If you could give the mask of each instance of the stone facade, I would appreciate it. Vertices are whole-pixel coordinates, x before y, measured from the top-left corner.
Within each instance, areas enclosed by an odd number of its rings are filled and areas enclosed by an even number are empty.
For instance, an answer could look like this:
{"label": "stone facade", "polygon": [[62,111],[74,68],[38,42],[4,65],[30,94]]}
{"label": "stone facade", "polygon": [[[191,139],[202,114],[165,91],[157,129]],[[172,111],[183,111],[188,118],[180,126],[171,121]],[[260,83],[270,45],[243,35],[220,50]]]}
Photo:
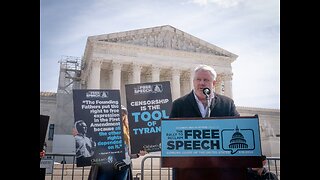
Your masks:
{"label": "stone facade", "polygon": [[[135,30],[94,36],[88,37],[84,54],[81,65],[80,87],[84,89],[120,89],[121,99],[121,103],[126,105],[125,84],[164,81],[170,81],[171,87],[172,99],[174,100],[190,92],[192,88],[193,70],[198,64],[206,64],[212,66],[217,71],[217,83],[215,89],[217,93],[225,95],[232,98],[232,79],[233,75],[231,63],[235,61],[238,56],[221,48],[211,44],[166,24],[166,26],[162,26]],[[280,114],[279,110],[238,107],[239,111],[241,115],[250,115],[259,114],[260,128],[262,134],[263,153],[269,156],[280,156],[279,144],[280,140]],[[61,112],[59,116],[53,114],[53,122],[57,122],[57,127],[62,127],[57,130],[57,134],[71,134],[71,130],[73,122],[72,116],[67,114],[62,118]],[[70,94],[62,94],[58,87],[57,103],[58,111],[66,110],[70,112],[70,108],[61,107],[64,103],[61,99],[67,99],[70,105],[72,99]],[[46,108],[48,102],[41,101],[42,105]],[[60,70],[60,77],[65,77],[64,72]],[[61,78],[58,83],[65,82]]]}
{"label": "stone facade", "polygon": [[110,89],[121,89],[122,104],[126,104],[125,100],[124,85],[127,84],[148,82],[161,81],[170,81],[173,100],[189,92],[192,88],[192,72],[195,67],[200,64],[206,64],[214,67],[218,74],[217,81],[216,92],[232,97],[232,71],[231,64],[238,56],[223,49],[213,45],[177,29],[171,26],[161,26],[157,27],[136,30],[88,37],[82,65],[83,69],[81,73],[82,87],[89,89],[97,89],[101,88]]}
{"label": "stone facade", "polygon": [[280,157],[280,110],[278,109],[255,108],[253,107],[237,107],[237,109],[241,116],[251,116],[258,115],[259,119],[260,133],[261,139],[262,153],[266,155],[267,156]]}

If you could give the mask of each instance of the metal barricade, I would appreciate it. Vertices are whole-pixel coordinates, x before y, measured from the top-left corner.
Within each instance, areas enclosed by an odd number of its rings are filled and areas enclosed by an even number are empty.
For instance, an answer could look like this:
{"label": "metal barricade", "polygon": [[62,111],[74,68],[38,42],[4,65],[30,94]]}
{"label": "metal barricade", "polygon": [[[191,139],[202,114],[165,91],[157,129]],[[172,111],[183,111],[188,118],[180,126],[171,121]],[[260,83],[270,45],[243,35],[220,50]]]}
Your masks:
{"label": "metal barricade", "polygon": [[[151,155],[153,156],[147,156],[142,159],[141,164],[141,180],[151,180],[155,179],[164,180],[172,180],[172,168],[162,168],[161,165],[160,160],[161,156],[157,156]],[[145,162],[148,166],[149,164],[149,168],[147,170],[145,167]],[[147,160],[150,160],[150,163],[147,162]]]}
{"label": "metal barricade", "polygon": [[84,167],[76,167],[75,154],[60,154],[46,153],[46,154],[41,161],[51,161],[51,167],[45,167],[50,170],[49,174],[47,171],[45,179],[48,180],[55,180],[59,179],[64,180],[64,179],[69,180],[82,180],[87,179],[90,170],[90,166]]}
{"label": "metal barricade", "polygon": [[[52,172],[46,174],[46,180],[82,180],[87,179],[90,171],[90,166],[82,167],[76,167],[75,154],[60,154],[46,153],[45,157],[41,160],[48,160],[53,162],[49,168],[51,168]],[[172,168],[161,168],[161,155],[150,155],[144,157],[141,161],[140,173],[134,174],[134,180],[172,180]],[[270,171],[276,174],[280,180],[280,157],[267,157],[267,161],[266,168]]]}
{"label": "metal barricade", "polygon": [[267,162],[266,167],[267,169],[275,174],[276,174],[276,175],[280,180],[280,157],[268,157],[266,158]]}
{"label": "metal barricade", "polygon": [[[164,179],[168,180],[172,180],[172,168],[162,168],[161,165],[160,160],[161,156],[147,156],[142,159],[141,164],[141,180],[149,180],[157,179],[161,180]],[[265,168],[266,168],[270,171],[276,174],[279,179],[280,179],[280,157],[267,157],[267,163]],[[139,180],[136,176],[135,180]],[[147,163],[147,161],[148,160],[151,162]],[[145,168],[145,167],[149,167],[150,168]]]}

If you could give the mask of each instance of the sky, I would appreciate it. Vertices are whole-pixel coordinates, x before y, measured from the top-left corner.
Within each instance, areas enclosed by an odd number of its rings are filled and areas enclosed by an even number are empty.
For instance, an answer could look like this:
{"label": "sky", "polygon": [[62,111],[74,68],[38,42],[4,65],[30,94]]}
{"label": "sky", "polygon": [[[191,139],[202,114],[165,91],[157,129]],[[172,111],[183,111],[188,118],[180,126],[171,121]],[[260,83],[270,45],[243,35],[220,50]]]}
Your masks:
{"label": "sky", "polygon": [[280,109],[280,0],[66,0],[40,0],[40,92],[57,92],[59,73],[59,61],[65,56],[83,57],[87,37],[92,36],[166,25],[169,25],[239,56],[232,64],[233,78],[232,82],[233,98],[236,106],[263,108]]}

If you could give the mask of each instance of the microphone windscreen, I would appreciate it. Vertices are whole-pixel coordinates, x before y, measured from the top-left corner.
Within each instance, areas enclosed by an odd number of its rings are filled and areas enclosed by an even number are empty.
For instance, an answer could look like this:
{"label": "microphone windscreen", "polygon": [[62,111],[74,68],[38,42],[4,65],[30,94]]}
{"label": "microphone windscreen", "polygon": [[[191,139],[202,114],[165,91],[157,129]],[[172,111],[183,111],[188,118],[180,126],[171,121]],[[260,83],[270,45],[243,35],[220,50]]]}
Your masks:
{"label": "microphone windscreen", "polygon": [[208,88],[205,88],[204,87],[203,92],[205,95],[209,95],[211,92],[212,91]]}

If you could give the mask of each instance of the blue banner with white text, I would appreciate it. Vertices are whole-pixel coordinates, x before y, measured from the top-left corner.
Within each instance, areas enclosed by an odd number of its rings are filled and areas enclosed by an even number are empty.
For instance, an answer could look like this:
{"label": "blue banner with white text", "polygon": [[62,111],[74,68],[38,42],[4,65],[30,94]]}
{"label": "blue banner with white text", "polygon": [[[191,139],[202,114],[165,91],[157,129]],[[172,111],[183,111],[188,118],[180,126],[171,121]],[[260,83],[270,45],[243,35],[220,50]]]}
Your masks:
{"label": "blue banner with white text", "polygon": [[253,117],[239,118],[207,119],[186,120],[182,119],[177,120],[171,119],[166,119],[162,120],[162,128],[161,137],[162,141],[161,156],[164,157],[190,157],[213,156],[261,156],[261,144],[258,117],[254,116]]}
{"label": "blue banner with white text", "polygon": [[125,158],[124,153],[125,155],[123,136],[123,130],[121,118],[120,90],[114,90],[79,89],[73,89],[74,117],[75,121],[74,123],[73,134],[75,138],[76,148],[76,158],[78,167],[87,166],[94,164],[111,164],[117,161],[121,161]]}
{"label": "blue banner with white text", "polygon": [[161,118],[169,118],[170,111],[172,106],[172,101],[170,83],[168,80],[163,82],[156,82],[135,84],[131,84],[125,85],[129,124],[130,134],[131,153],[137,153],[141,150],[145,150],[151,152],[160,151],[161,145]]}

